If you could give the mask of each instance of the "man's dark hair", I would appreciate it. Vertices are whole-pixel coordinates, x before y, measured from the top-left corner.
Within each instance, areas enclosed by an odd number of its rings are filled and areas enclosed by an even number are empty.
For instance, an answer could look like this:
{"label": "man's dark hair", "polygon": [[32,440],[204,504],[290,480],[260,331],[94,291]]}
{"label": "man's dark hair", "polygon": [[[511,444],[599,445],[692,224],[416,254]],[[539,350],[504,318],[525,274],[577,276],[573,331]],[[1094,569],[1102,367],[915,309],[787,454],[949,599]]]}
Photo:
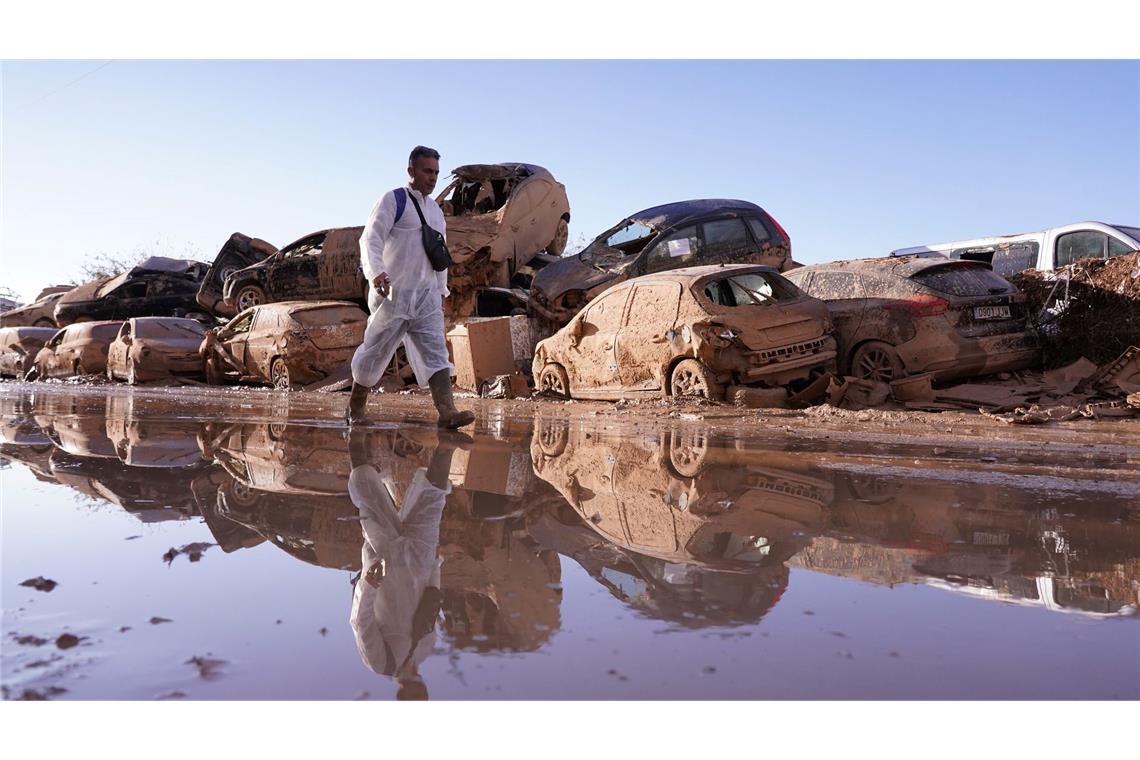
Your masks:
{"label": "man's dark hair", "polygon": [[422,157],[438,160],[440,159],[440,154],[434,149],[421,145],[417,145],[411,152],[409,158],[409,165],[413,165],[416,159]]}

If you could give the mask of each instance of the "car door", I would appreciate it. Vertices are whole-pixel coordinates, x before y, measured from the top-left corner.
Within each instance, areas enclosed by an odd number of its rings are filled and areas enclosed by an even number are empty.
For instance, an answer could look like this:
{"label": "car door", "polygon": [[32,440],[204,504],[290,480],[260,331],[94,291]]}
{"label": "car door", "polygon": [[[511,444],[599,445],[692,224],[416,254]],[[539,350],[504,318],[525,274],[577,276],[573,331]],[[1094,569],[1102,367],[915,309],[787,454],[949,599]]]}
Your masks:
{"label": "car door", "polygon": [[265,380],[269,379],[271,360],[280,352],[280,347],[284,342],[280,322],[284,314],[279,308],[262,308],[255,312],[252,325],[246,342],[245,365],[249,375]]}
{"label": "car door", "polygon": [[109,312],[109,316],[99,315],[99,318],[126,319],[137,316],[144,316],[150,314],[146,310],[148,285],[146,281],[141,279],[127,281],[110,293],[104,296],[104,300],[109,301],[108,308],[104,311]]}
{"label": "car door", "polygon": [[672,335],[675,325],[682,288],[678,282],[639,283],[633,287],[621,328],[617,336],[616,351],[619,384],[621,388],[634,391],[649,391],[662,389],[663,373],[673,358]]}
{"label": "car door", "polygon": [[586,310],[577,327],[577,342],[570,348],[566,368],[572,392],[606,391],[615,389],[619,383],[615,353],[616,337],[621,325],[624,306],[630,289],[622,287],[612,290],[595,300]]}
{"label": "car door", "polygon": [[254,310],[234,320],[221,331],[226,336],[220,341],[235,363],[235,368],[242,377],[250,374],[246,366],[247,345],[249,340],[249,336],[254,317],[260,309]]}
{"label": "car door", "polygon": [[649,249],[644,258],[642,272],[647,274],[696,265],[701,255],[702,247],[696,225],[690,225],[666,234]]}
{"label": "car door", "polygon": [[323,233],[298,242],[274,257],[268,265],[267,280],[270,298],[277,300],[289,300],[293,299],[312,300],[321,298],[320,287],[319,257],[322,253],[325,236]]}
{"label": "car door", "polygon": [[319,266],[320,298],[360,301],[364,299],[359,241],[364,228],[344,228],[330,231],[324,241],[321,254],[317,257]]}

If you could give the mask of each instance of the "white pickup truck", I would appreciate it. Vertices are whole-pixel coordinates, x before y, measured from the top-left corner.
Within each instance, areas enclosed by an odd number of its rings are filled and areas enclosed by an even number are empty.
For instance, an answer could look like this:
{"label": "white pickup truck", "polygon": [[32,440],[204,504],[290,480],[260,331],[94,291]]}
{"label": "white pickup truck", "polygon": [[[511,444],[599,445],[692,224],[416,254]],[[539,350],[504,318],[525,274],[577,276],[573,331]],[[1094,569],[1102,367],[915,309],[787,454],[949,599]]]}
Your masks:
{"label": "white pickup truck", "polygon": [[898,249],[891,252],[892,256],[918,255],[923,256],[946,256],[950,258],[986,261],[992,264],[994,271],[1005,277],[1032,268],[1042,271],[1052,271],[1084,258],[1102,258],[1128,254],[1140,249],[1140,227],[1113,225],[1092,221],[1071,224],[1033,232]]}

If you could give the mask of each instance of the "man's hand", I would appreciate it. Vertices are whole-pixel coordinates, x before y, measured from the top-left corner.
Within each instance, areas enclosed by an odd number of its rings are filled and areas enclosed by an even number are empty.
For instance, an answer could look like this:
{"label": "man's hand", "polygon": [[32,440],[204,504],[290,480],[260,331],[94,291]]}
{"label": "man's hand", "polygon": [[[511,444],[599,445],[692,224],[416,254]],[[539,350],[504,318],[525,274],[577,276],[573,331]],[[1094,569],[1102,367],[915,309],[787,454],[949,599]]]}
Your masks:
{"label": "man's hand", "polygon": [[387,273],[380,273],[374,277],[371,283],[376,292],[382,297],[385,298],[388,296],[390,288],[390,279]]}

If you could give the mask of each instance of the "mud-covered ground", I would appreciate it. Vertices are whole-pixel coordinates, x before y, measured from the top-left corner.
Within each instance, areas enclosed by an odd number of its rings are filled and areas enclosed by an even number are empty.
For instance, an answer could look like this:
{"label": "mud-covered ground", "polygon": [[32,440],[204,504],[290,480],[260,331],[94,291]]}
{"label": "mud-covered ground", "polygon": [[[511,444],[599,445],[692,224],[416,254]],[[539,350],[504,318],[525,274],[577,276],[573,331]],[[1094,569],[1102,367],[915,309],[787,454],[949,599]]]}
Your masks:
{"label": "mud-covered ground", "polygon": [[970,698],[1140,698],[1137,609],[1140,604],[1140,419],[1078,420],[1023,427],[974,413],[835,409],[753,410],[701,403],[605,403],[459,398],[478,418],[466,435],[440,433],[426,394],[374,394],[369,405],[378,423],[349,436],[341,418],[346,395],[242,389],[0,383],[3,607],[0,671],[5,699]]}

